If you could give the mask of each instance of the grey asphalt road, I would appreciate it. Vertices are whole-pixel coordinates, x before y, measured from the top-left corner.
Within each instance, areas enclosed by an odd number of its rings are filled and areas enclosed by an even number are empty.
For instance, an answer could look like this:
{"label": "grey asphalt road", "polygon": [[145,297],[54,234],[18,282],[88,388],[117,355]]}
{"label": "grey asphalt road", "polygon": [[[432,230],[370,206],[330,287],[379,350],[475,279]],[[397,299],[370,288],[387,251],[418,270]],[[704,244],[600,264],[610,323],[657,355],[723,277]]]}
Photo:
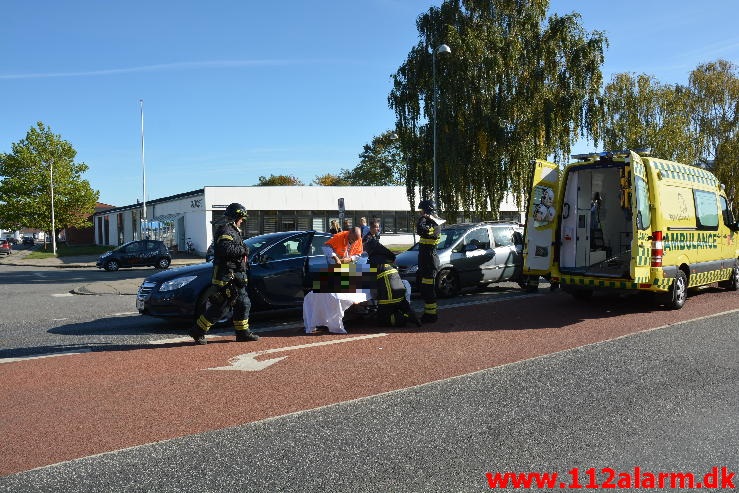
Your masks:
{"label": "grey asphalt road", "polygon": [[[182,337],[190,324],[186,321],[162,319],[139,315],[135,307],[135,292],[145,277],[158,271],[151,269],[141,268],[107,272],[94,268],[60,268],[52,266],[14,266],[0,263],[0,300],[2,311],[0,318],[0,358],[15,357],[83,348],[110,349],[112,345],[129,346],[148,343],[153,340]],[[297,330],[302,327],[302,313],[300,309],[253,313],[250,324],[257,332],[282,327],[293,327]],[[502,283],[482,292],[469,292],[460,297],[439,301],[442,306],[483,301],[492,298],[501,299],[526,295],[513,283]],[[211,334],[233,334],[231,327],[215,327]],[[83,287],[97,295],[75,295]],[[414,303],[418,311],[422,311],[422,302],[417,299]]]}
{"label": "grey asphalt road", "polygon": [[601,471],[602,467],[618,471],[693,472],[701,478],[714,467],[739,470],[739,315],[735,312],[637,334],[408,389],[236,427],[103,454],[0,478],[1,492],[99,492],[164,491],[231,492],[469,492],[490,490],[486,472],[557,472],[560,476],[554,490],[573,481],[568,472],[578,467],[580,484],[587,484],[586,469],[596,467],[598,483],[608,479]]}

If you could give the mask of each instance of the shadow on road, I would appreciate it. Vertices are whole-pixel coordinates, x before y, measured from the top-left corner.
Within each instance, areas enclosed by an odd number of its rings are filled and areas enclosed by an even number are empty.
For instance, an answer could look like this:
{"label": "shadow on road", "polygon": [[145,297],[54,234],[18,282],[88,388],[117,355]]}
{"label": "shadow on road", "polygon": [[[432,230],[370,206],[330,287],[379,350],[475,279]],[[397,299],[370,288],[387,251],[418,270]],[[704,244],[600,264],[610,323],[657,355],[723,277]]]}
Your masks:
{"label": "shadow on road", "polygon": [[[625,315],[642,315],[654,313],[661,318],[666,312],[648,293],[626,294],[596,294],[588,301],[578,300],[561,291],[547,292],[538,295],[516,298],[508,298],[503,302],[489,303],[485,300],[473,301],[468,305],[442,309],[437,322],[418,327],[414,325],[398,328],[381,326],[372,315],[355,315],[345,318],[344,324],[349,336],[383,332],[430,333],[515,331],[568,328],[583,321],[606,320]],[[158,319],[146,316],[137,315],[63,325],[50,329],[48,333],[66,336],[99,336],[110,340],[99,342],[62,344],[0,350],[0,358],[19,357],[70,351],[123,351],[187,346],[193,343],[188,340],[150,344],[151,339],[163,341],[186,336],[192,321]],[[272,312],[255,312],[250,319],[252,327],[264,338],[280,338],[305,336],[298,310],[291,309]],[[220,325],[212,328],[209,334],[228,337],[234,335],[232,326]],[[718,287],[702,288],[703,293],[722,292]],[[133,337],[147,339],[141,342],[124,342],[120,340]],[[208,343],[231,343],[231,338]],[[337,336],[326,332],[318,332],[314,337],[320,338],[322,334]],[[695,292],[691,292],[690,297],[696,297]],[[284,330],[280,325],[288,325]]]}

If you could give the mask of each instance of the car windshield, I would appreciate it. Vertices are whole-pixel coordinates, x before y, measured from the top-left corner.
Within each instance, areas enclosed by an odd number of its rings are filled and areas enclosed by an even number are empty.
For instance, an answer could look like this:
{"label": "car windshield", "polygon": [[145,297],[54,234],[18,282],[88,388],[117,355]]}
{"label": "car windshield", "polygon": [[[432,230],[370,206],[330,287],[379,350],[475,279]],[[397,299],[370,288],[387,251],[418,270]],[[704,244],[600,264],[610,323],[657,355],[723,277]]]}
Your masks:
{"label": "car windshield", "polygon": [[[437,245],[437,249],[441,250],[449,248],[469,229],[467,228],[448,228],[442,230],[440,234],[440,240]],[[410,250],[415,251],[419,249],[418,242],[409,249]]]}
{"label": "car windshield", "polygon": [[113,249],[113,251],[126,251],[127,247],[128,247],[136,242],[128,242]]}
{"label": "car windshield", "polygon": [[284,238],[287,236],[285,233],[272,233],[270,234],[260,235],[246,239],[244,242],[249,249],[253,253],[260,249],[264,246]]}

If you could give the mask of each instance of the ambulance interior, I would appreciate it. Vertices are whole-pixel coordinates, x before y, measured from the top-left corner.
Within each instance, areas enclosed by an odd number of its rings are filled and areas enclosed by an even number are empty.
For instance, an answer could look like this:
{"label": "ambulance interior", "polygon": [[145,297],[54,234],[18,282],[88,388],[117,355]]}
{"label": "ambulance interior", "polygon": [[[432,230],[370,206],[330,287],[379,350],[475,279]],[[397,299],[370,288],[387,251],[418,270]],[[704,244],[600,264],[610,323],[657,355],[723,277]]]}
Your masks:
{"label": "ambulance interior", "polygon": [[[559,264],[561,272],[606,277],[628,277],[631,254],[632,230],[632,221],[630,207],[622,207],[622,194],[628,194],[630,178],[628,166],[618,167],[594,167],[572,168],[567,175],[564,192],[560,238]],[[623,203],[629,204],[628,197]]]}

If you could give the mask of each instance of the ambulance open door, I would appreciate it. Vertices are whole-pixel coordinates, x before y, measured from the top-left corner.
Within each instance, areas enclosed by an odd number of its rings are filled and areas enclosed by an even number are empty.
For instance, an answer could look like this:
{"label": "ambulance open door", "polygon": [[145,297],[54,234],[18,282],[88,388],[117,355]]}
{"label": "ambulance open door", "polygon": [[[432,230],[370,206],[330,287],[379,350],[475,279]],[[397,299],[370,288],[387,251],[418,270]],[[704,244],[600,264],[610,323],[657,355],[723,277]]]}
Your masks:
{"label": "ambulance open door", "polygon": [[656,240],[660,245],[662,241],[661,232],[658,239],[653,238],[651,222],[651,216],[650,201],[647,171],[644,164],[639,155],[630,150],[629,162],[631,169],[631,210],[633,236],[631,246],[630,274],[633,281],[638,284],[646,285],[650,284],[650,266],[652,242]]}
{"label": "ambulance open door", "polygon": [[535,160],[534,165],[532,187],[530,191],[527,209],[525,234],[523,254],[523,274],[527,276],[544,276],[551,272],[554,250],[555,233],[560,213],[557,209],[559,205],[558,197],[559,193],[559,168],[556,164],[542,160]]}

